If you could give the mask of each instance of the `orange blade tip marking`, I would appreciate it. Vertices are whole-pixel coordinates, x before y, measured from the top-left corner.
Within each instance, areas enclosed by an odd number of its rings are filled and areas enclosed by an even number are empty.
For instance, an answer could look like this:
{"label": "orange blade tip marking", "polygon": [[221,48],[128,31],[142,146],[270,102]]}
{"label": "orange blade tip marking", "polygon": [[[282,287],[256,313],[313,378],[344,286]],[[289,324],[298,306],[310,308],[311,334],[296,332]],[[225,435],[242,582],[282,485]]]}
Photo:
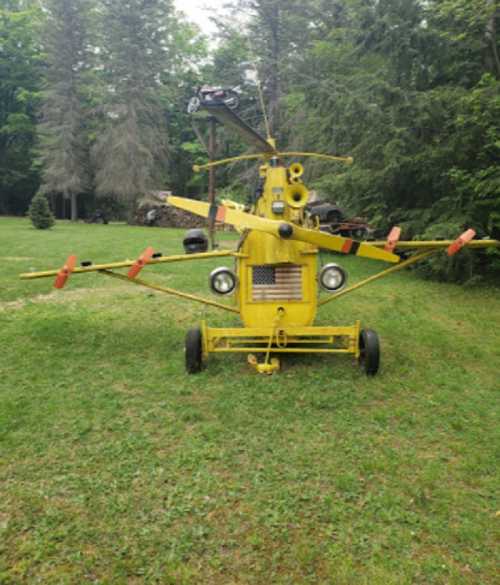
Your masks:
{"label": "orange blade tip marking", "polygon": [[67,259],[64,265],[58,273],[55,280],[54,285],[55,288],[62,289],[65,285],[70,275],[73,271],[76,265],[77,259],[76,255],[70,255]]}
{"label": "orange blade tip marking", "polygon": [[401,234],[401,228],[395,225],[391,230],[387,238],[386,245],[385,243],[384,250],[392,253],[400,238]]}
{"label": "orange blade tip marking", "polygon": [[154,253],[154,249],[151,247],[147,247],[141,255],[132,266],[128,272],[128,278],[135,278],[146,264],[150,261]]}
{"label": "orange blade tip marking", "polygon": [[347,254],[350,252],[353,242],[353,240],[351,239],[346,239],[343,245],[342,244],[341,252]]}
{"label": "orange blade tip marking", "polygon": [[221,205],[219,206],[218,206],[215,220],[219,222],[223,222],[225,221],[226,211],[226,207],[222,205]]}
{"label": "orange blade tip marking", "polygon": [[447,248],[447,252],[448,256],[453,256],[463,247],[470,241],[475,237],[476,233],[474,229],[468,229],[463,233]]}

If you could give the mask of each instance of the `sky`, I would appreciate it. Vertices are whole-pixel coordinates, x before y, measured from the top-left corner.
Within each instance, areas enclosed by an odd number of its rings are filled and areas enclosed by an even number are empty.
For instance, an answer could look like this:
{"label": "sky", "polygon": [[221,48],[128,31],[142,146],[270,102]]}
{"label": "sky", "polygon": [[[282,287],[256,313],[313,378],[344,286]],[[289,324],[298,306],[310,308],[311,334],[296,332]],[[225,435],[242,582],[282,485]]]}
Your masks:
{"label": "sky", "polygon": [[189,19],[195,22],[206,35],[215,32],[215,26],[210,22],[209,17],[213,9],[209,8],[211,3],[213,7],[213,1],[207,0],[175,0],[175,5],[177,9],[183,11]]}

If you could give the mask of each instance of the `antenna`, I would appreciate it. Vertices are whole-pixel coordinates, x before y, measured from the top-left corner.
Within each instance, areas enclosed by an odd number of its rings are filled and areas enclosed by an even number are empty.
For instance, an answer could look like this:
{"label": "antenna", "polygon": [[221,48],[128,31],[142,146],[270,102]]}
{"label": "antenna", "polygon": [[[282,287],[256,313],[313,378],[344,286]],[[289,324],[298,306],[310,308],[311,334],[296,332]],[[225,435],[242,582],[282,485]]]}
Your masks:
{"label": "antenna", "polygon": [[[266,132],[266,137],[268,141],[272,138],[270,128],[269,121],[266,110],[262,88],[258,71],[255,58],[251,58],[250,62],[254,69],[259,99],[260,104],[264,120]],[[255,52],[253,49],[249,36],[247,36],[247,41],[249,50],[251,55],[255,56]]]}
{"label": "antenna", "polygon": [[257,68],[254,62],[252,62],[253,64],[256,75],[256,79],[259,98],[261,108],[263,114],[266,132],[266,137],[268,141],[272,138],[271,135],[268,117],[267,116],[264,100],[262,88]]}

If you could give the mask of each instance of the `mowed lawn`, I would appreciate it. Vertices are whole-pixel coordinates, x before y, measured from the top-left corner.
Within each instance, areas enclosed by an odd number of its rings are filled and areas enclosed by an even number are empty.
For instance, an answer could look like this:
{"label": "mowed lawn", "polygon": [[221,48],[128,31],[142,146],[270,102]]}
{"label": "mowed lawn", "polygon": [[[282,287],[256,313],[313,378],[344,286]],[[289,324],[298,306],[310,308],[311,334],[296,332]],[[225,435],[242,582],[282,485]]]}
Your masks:
{"label": "mowed lawn", "polygon": [[[351,324],[356,318],[380,333],[383,352],[381,374],[369,380],[347,357],[289,357],[280,373],[267,378],[252,371],[243,355],[211,358],[206,369],[196,377],[184,374],[184,332],[205,317],[213,325],[238,323],[236,317],[99,275],[74,275],[63,292],[52,289],[52,280],[20,281],[17,273],[59,267],[72,251],[82,260],[107,261],[135,258],[148,244],[165,254],[182,252],[182,231],[119,225],[100,226],[59,222],[52,231],[36,231],[26,219],[0,218],[0,584],[147,583],[186,584],[498,584],[499,488],[500,288],[464,287],[420,280],[412,271],[401,272],[330,304],[320,311],[318,323]],[[207,275],[222,260],[146,267],[143,278],[207,295]],[[342,257],[353,282],[382,268],[378,263]],[[225,233],[225,246],[235,237]]]}

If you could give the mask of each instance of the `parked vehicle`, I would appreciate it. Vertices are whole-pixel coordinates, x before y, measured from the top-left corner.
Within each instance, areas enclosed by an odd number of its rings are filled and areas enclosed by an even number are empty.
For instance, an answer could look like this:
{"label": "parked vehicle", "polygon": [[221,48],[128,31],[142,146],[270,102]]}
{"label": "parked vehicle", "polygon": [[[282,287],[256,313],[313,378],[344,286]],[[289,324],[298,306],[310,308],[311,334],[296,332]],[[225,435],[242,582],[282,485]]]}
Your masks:
{"label": "parked vehicle", "polygon": [[331,224],[334,223],[338,223],[344,220],[344,215],[342,211],[335,203],[331,203],[323,200],[315,200],[317,201],[308,202],[305,208],[313,219],[318,219],[320,224],[327,223]]}
{"label": "parked vehicle", "polygon": [[188,114],[194,114],[203,104],[223,103],[228,107],[233,110],[237,109],[240,103],[240,99],[239,95],[241,91],[239,86],[228,88],[213,86],[208,86],[204,85],[197,89],[196,95],[191,98],[188,103],[187,110]]}
{"label": "parked vehicle", "polygon": [[321,230],[329,233],[346,237],[350,237],[359,240],[364,240],[372,236],[373,230],[369,225],[365,218],[357,217],[347,218],[344,213],[335,203],[331,203],[323,200],[318,200],[307,203],[306,208],[311,217],[319,222]]}
{"label": "parked vehicle", "polygon": [[357,240],[365,240],[371,238],[374,232],[374,231],[368,224],[364,218],[354,217],[342,222],[329,224],[329,232],[336,235],[341,235],[345,237],[350,237]]}

